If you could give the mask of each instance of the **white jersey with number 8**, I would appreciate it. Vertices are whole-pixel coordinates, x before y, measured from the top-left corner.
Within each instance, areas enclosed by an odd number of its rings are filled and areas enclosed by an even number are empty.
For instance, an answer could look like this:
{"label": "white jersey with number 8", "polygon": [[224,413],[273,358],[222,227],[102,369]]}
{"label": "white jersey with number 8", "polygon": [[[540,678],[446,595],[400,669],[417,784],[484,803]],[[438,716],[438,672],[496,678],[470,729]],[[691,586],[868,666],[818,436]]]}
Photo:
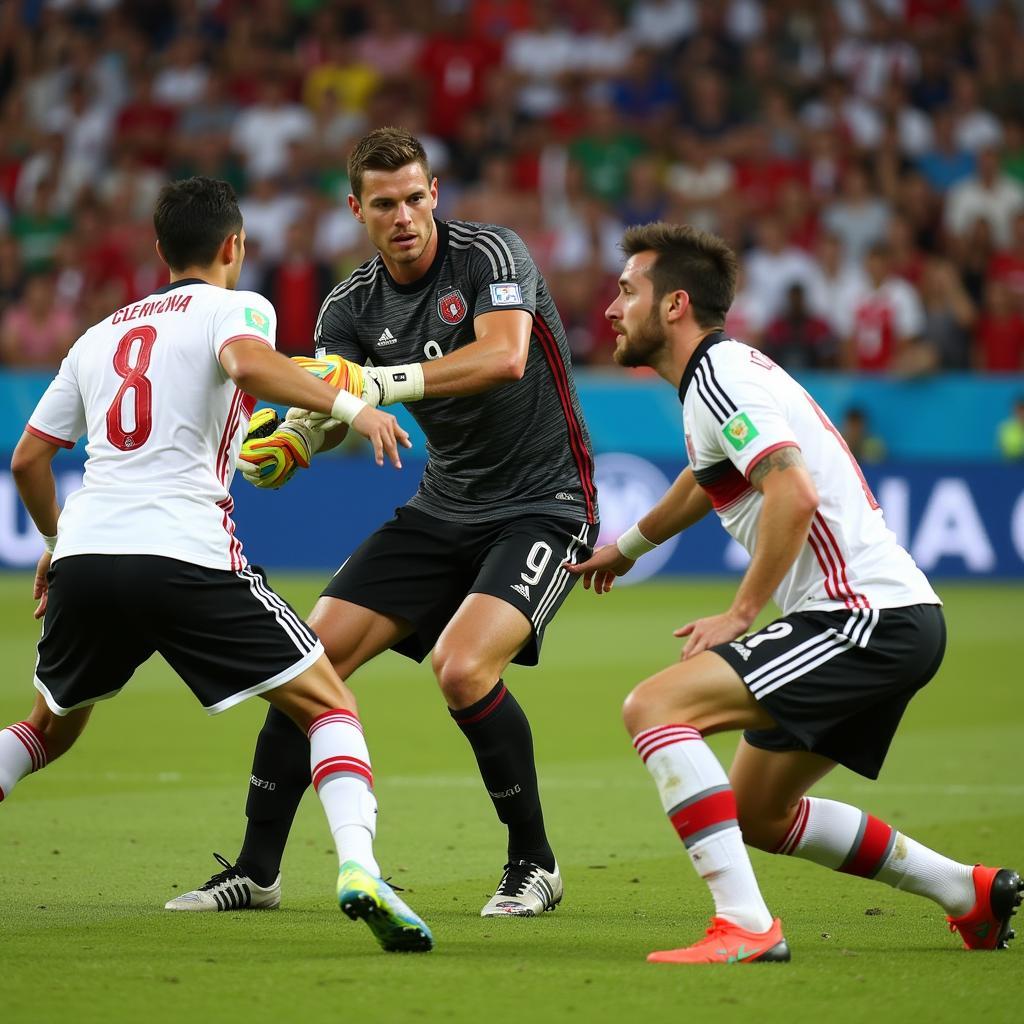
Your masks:
{"label": "white jersey with number 8", "polygon": [[75,554],[154,554],[208,567],[238,570],[246,564],[232,521],[231,480],[254,400],[240,391],[221,366],[219,356],[225,346],[244,337],[275,346],[276,318],[272,304],[256,293],[231,291],[191,279],[176,282],[136,303],[122,308],[90,329],[75,343],[32,415],[26,429],[35,436],[68,449],[87,434],[84,486],[70,496],[61,514],[54,559]]}

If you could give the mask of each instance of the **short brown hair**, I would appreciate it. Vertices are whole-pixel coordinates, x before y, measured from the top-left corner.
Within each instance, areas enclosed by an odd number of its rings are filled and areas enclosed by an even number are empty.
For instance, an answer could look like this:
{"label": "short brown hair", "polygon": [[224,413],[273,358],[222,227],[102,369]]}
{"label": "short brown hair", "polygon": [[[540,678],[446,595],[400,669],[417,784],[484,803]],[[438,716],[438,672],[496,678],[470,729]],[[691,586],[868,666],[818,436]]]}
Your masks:
{"label": "short brown hair", "polygon": [[719,237],[684,224],[655,222],[627,228],[620,246],[628,259],[641,252],[652,251],[658,256],[647,274],[652,282],[655,302],[675,290],[685,290],[689,295],[697,324],[702,327],[722,326],[735,295],[738,266],[736,256],[728,245]]}
{"label": "short brown hair", "polygon": [[349,157],[347,167],[351,190],[356,197],[360,199],[364,172],[368,170],[395,171],[415,161],[421,165],[429,183],[432,177],[427,156],[422,143],[404,128],[384,127],[372,130],[358,142]]}

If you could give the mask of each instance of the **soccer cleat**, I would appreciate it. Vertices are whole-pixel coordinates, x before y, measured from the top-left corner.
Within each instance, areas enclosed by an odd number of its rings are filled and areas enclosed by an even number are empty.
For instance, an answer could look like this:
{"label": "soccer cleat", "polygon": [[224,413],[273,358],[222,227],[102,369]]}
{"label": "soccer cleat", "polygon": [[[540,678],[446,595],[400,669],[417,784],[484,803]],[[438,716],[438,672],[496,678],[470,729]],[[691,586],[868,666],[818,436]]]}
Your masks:
{"label": "soccer cleat", "polygon": [[955,919],[947,916],[950,931],[959,933],[966,949],[1005,949],[1015,934],[1010,927],[1011,919],[1024,898],[1024,881],[1016,871],[1005,868],[999,869],[976,865],[973,870],[973,880],[976,896],[975,906],[967,914]]}
{"label": "soccer cleat", "polygon": [[722,918],[713,917],[704,939],[689,947],[679,949],[653,952],[647,956],[647,962],[685,964],[716,963],[734,964],[741,963],[787,962],[791,959],[790,949],[782,933],[781,923],[778,918],[774,919],[770,928],[764,932],[750,932]]}
{"label": "soccer cleat", "polygon": [[536,864],[520,860],[506,864],[503,875],[494,895],[481,910],[481,917],[523,916],[533,917],[554,909],[561,902],[563,895],[563,886],[557,863],[551,873]]}
{"label": "soccer cleat", "polygon": [[218,853],[214,853],[214,857],[225,869],[213,875],[207,882],[197,889],[177,896],[165,904],[165,909],[173,911],[215,911],[277,909],[281,903],[280,873],[270,887],[259,886]]}
{"label": "soccer cleat", "polygon": [[364,920],[384,950],[394,952],[426,952],[433,948],[433,937],[429,928],[421,918],[399,898],[387,882],[371,874],[356,861],[349,860],[340,865],[337,887],[339,907],[351,920]]}

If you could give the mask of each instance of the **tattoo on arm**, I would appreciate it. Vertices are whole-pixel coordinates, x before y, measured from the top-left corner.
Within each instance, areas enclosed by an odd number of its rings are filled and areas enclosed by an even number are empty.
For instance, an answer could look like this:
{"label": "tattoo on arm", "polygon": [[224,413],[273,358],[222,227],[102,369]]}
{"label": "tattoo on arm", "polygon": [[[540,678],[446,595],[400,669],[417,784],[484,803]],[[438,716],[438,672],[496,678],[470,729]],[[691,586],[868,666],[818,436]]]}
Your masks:
{"label": "tattoo on arm", "polygon": [[786,446],[769,453],[757,462],[750,473],[749,482],[757,490],[762,490],[765,477],[774,470],[783,470],[793,467],[806,467],[800,449],[794,446]]}

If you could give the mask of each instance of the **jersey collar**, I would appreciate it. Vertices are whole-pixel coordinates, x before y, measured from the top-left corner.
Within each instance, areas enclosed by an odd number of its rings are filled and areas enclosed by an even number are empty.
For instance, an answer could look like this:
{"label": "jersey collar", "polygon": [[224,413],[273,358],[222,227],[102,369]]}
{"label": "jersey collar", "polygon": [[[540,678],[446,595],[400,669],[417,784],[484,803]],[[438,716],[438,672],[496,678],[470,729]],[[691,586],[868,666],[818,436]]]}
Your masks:
{"label": "jersey collar", "polygon": [[728,337],[723,330],[715,330],[704,338],[694,351],[689,360],[684,371],[678,393],[680,401],[684,401],[686,393],[696,371],[698,365],[713,345],[728,339]]}
{"label": "jersey collar", "polygon": [[447,224],[439,220],[435,220],[435,229],[437,233],[438,244],[434,259],[431,265],[423,276],[407,284],[403,284],[395,281],[388,271],[386,265],[381,261],[383,271],[388,284],[393,290],[402,294],[411,294],[416,293],[430,286],[438,276],[448,252],[448,245],[449,233]]}
{"label": "jersey collar", "polygon": [[163,294],[175,289],[187,286],[199,284],[208,284],[208,282],[198,278],[183,278],[168,284],[156,290],[151,294]]}

